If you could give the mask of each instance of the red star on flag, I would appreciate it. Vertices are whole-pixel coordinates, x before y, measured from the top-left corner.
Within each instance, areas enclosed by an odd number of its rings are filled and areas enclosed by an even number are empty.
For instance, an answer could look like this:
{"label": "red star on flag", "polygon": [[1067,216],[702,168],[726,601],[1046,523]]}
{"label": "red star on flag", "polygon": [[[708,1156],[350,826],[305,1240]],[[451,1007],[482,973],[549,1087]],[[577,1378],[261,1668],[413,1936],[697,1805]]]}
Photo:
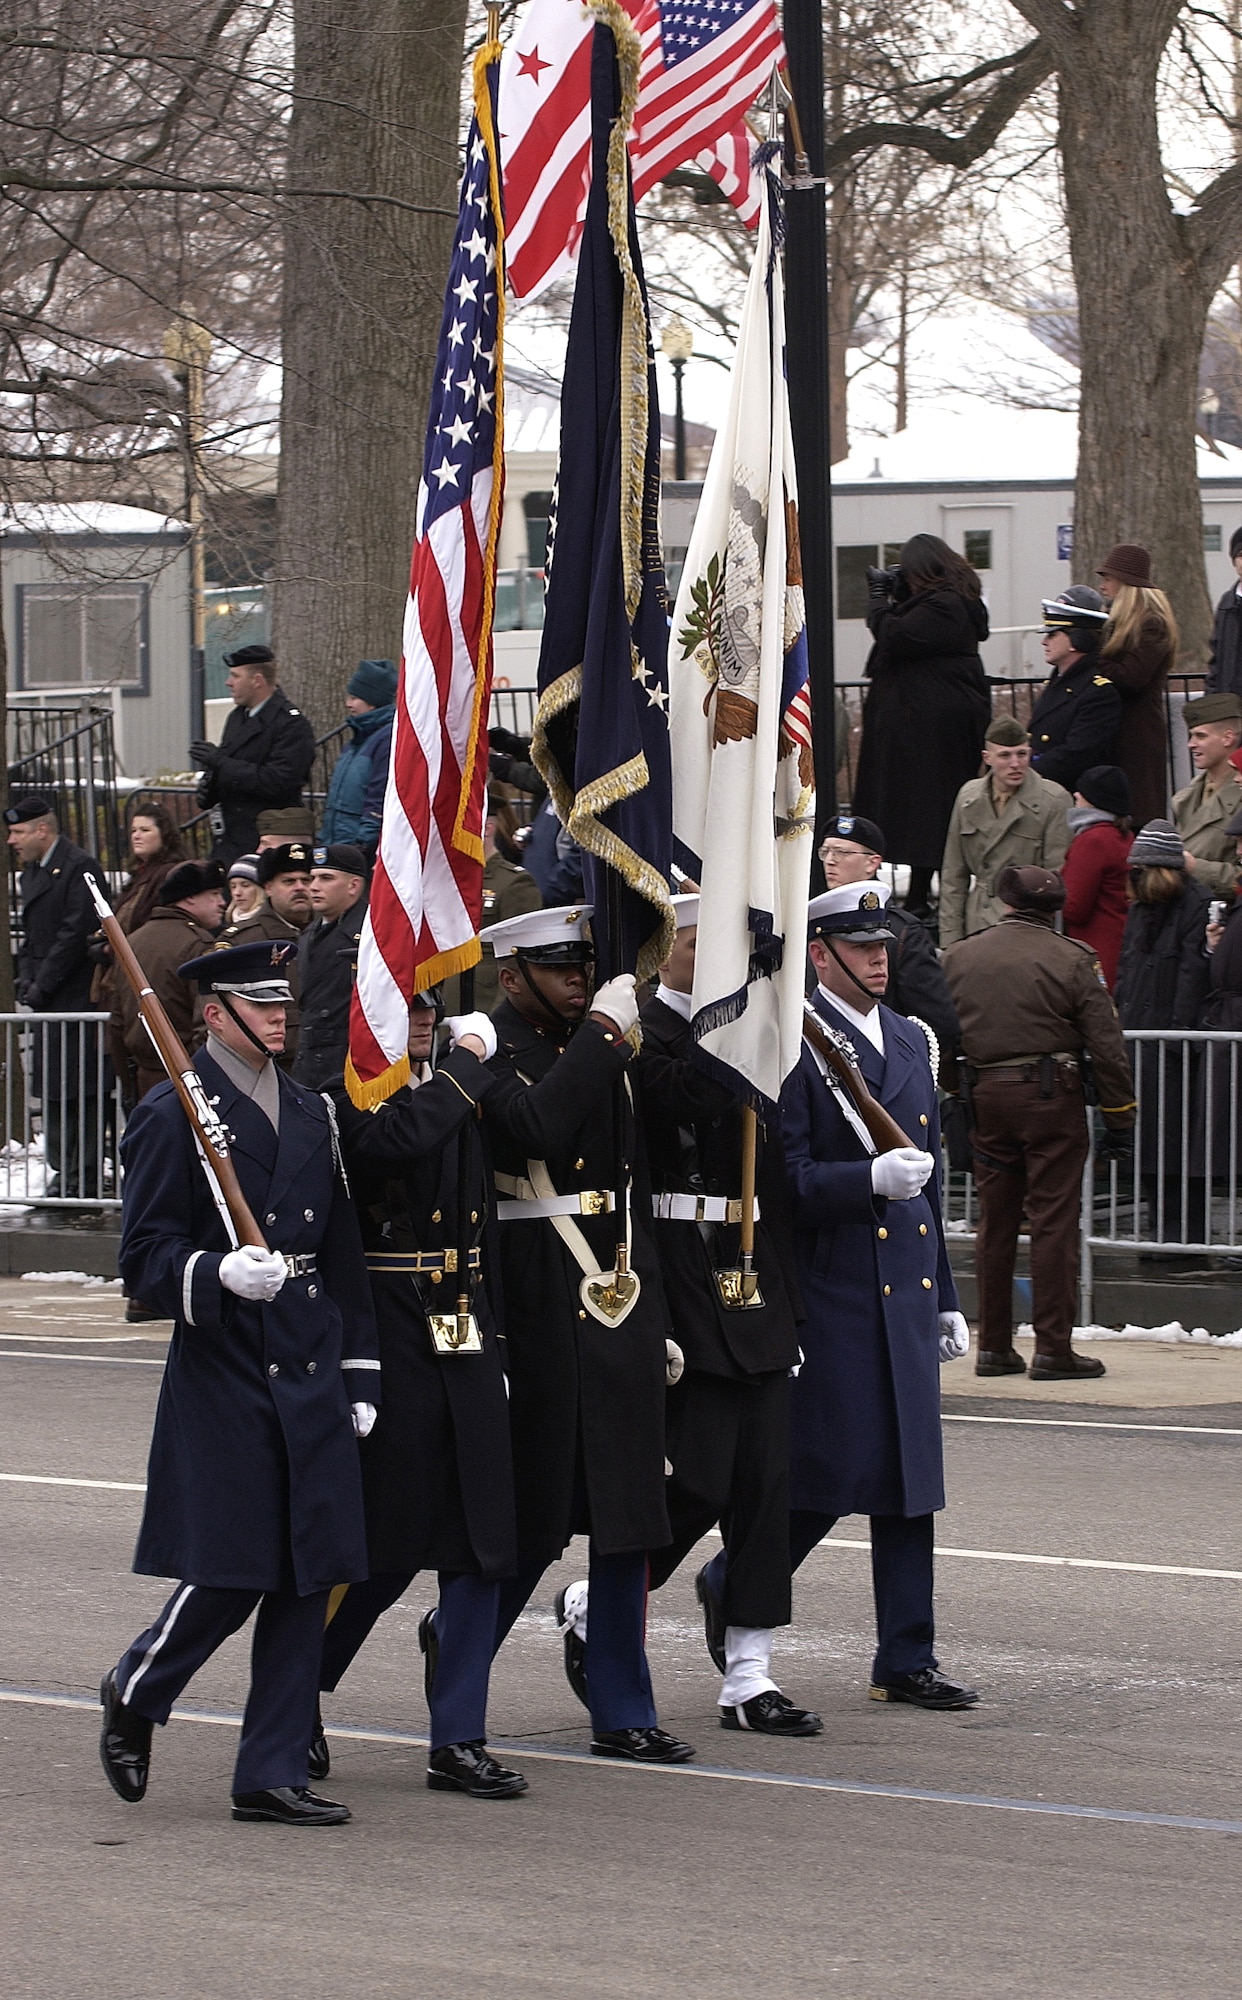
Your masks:
{"label": "red star on flag", "polygon": [[528,54],[519,54],[519,75],[531,77],[539,85],[541,70],[551,67],[551,63],[540,59],[536,44]]}

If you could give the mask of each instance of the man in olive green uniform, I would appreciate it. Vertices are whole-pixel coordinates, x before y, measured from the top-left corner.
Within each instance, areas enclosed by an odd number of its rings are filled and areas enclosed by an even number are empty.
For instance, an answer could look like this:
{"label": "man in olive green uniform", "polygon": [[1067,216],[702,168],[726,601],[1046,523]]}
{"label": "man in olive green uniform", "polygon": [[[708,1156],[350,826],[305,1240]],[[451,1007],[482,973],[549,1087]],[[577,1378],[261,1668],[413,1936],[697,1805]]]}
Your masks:
{"label": "man in olive green uniform", "polygon": [[1227,824],[1242,807],[1242,782],[1231,760],[1242,733],[1242,700],[1234,693],[1213,693],[1185,703],[1183,713],[1189,734],[1190,755],[1197,774],[1192,783],[1173,796],[1173,817],[1184,844],[1186,865],[1196,880],[1210,895],[1232,898],[1238,881],[1238,858]]}
{"label": "man in olive green uniform", "polygon": [[[260,851],[258,880],[266,895],[266,903],[226,925],[217,942],[223,947],[261,940],[297,944],[315,915],[310,898],[313,843],[299,840],[268,847]],[[277,1059],[279,1067],[290,1073],[297,1058],[299,1026],[299,973],[296,961],[290,961],[286,975],[295,999],[286,1008],[286,1034],[284,1051]]]}
{"label": "man in olive green uniform", "polygon": [[1030,865],[1059,869],[1070,841],[1066,814],[1073,800],[1059,784],[1043,778],[1031,768],[1030,736],[1015,717],[998,716],[985,732],[985,776],[966,782],[955,801],[940,871],[939,935],[942,948],[999,922],[1006,912],[995,886],[1006,867]]}
{"label": "man in olive green uniform", "polygon": [[998,924],[949,948],[943,964],[961,1022],[961,1047],[973,1108],[974,1170],[979,1199],[976,1257],[979,1315],[978,1375],[1025,1373],[1025,1363],[1013,1348],[1012,1286],[1017,1243],[1024,1211],[1029,1229],[1035,1351],[1032,1380],[1063,1381],[1103,1375],[1103,1363],[1075,1355],[1071,1343],[1078,1284],[1080,1187],[1089,1144],[1082,1060],[1084,1048],[1091,1058],[1106,1129],[1100,1152],[1124,1159],[1133,1150],[1134,1087],[1118,1018],[1092,947],[1055,933],[1055,916],[1066,900],[1062,877],[1044,867],[1007,868],[996,885],[1007,912]]}

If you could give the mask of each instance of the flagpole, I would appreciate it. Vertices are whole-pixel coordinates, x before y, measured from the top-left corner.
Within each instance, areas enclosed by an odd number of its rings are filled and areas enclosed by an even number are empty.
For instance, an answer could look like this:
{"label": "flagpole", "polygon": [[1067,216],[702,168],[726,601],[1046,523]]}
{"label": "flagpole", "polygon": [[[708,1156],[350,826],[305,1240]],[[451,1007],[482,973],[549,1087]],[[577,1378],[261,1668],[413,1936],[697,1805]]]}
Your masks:
{"label": "flagpole", "polygon": [[817,804],[816,849],[825,823],[836,811],[835,653],[829,383],[827,218],[826,214],[823,27],[822,0],[784,0],[783,19],[792,97],[788,121],[794,169],[786,200],[787,367],[790,414],[797,469]]}

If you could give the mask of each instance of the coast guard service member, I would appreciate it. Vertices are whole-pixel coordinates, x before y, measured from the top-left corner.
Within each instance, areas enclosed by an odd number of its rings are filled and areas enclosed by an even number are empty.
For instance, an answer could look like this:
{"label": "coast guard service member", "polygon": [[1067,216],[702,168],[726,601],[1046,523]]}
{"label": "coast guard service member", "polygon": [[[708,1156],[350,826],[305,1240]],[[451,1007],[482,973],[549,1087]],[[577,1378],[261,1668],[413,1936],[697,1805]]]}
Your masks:
{"label": "coast guard service member", "polygon": [[869,1090],[914,1143],[878,1154],[845,1093],[807,1042],[781,1097],[798,1277],[807,1316],[799,1335],[807,1358],[792,1388],[791,1563],[794,1571],[840,1517],[854,1513],[869,1515],[878,1636],[870,1695],[937,1710],[971,1707],[978,1694],[939,1674],[933,1648],[933,1516],[944,1504],[938,1364],[967,1352],[968,1335],[946,1254],[938,1195],[939,1123],[927,1040],[920,1028],[881,1004],[888,964],[884,885],[853,883],[815,898],[809,906],[809,954],[819,983],[812,1002],[827,1027],[849,1038]]}
{"label": "coast guard service member", "polygon": [[188,1121],[171,1084],[156,1085],[131,1115],[121,1148],[125,1171],[120,1268],[127,1291],[176,1321],[155,1419],[144,1516],[134,1563],[137,1573],[182,1578],[158,1617],[103,1679],[101,1759],[120,1798],[136,1803],[146,1792],[152,1734],[196,1671],[257,1607],[250,1687],[232,1787],[234,1818],[300,1825],[339,1825],[350,1812],[308,1790],[308,1753],[313,1728],[325,1614],[332,1585],[366,1578],[367,1557],[357,1439],[373,1425],[380,1392],[377,1338],[358,1223],[338,1164],[330,1114],[322,1098],[292,1083],[273,1062],[283,1047],[291,946],[262,941],[201,956],[179,969],[200,990],[209,1038],[194,1063],[226,1129],[241,1188],[272,1249],[231,1249]]}

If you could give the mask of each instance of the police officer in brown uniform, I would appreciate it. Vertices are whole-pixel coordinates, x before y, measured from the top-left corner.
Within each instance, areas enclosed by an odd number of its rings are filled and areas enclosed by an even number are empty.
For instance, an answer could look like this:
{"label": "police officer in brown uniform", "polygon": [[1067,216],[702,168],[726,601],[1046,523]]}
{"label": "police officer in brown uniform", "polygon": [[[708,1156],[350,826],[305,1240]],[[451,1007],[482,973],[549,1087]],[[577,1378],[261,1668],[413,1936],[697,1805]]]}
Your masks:
{"label": "police officer in brown uniform", "polygon": [[1063,1381],[1103,1375],[1103,1363],[1074,1354],[1071,1343],[1079,1267],[1078,1217],[1082,1172],[1089,1146],[1082,1056],[1085,1049],[1092,1062],[1106,1129],[1101,1151],[1123,1157],[1132,1150],[1135,1103],[1131,1072],[1116,1012],[1092,948],[1053,930],[1066,893],[1060,874],[1040,866],[1005,869],[996,888],[1009,910],[997,925],[949,947],[943,963],[961,1021],[963,1059],[973,1107],[974,1169],[980,1202],[976,1254],[980,1322],[977,1375],[1024,1373],[1026,1364],[1013,1348],[1012,1284],[1018,1236],[1024,1209],[1030,1234],[1035,1354],[1030,1373],[1034,1380]]}

